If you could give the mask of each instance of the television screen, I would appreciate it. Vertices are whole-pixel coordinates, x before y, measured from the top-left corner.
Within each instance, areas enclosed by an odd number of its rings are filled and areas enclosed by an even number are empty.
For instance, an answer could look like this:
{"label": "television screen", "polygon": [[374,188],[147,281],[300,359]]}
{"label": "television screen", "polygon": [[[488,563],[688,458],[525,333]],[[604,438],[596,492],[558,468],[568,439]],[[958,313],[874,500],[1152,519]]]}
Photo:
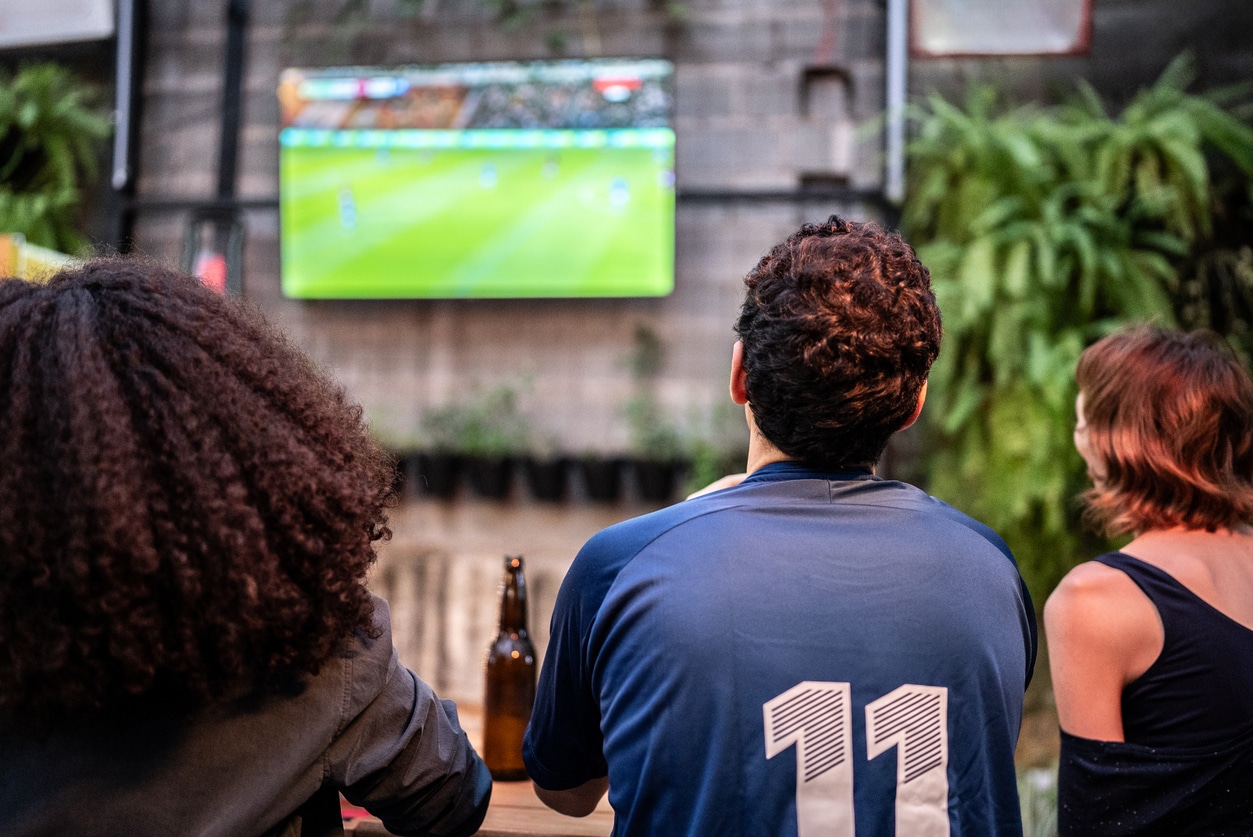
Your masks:
{"label": "television screen", "polygon": [[534,61],[378,68],[288,69],[281,76],[280,192],[282,285],[285,296],[305,299],[584,297],[663,296],[673,290],[674,196],[673,65],[661,59]]}

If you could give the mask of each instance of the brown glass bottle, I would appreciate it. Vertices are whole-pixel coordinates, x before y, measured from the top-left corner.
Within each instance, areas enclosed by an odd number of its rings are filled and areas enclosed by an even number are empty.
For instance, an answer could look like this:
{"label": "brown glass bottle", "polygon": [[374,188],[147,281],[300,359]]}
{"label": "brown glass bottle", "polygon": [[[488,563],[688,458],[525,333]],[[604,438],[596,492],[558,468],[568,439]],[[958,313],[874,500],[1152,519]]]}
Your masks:
{"label": "brown glass bottle", "polygon": [[499,634],[489,649],[486,664],[483,743],[483,758],[495,780],[509,781],[526,779],[527,775],[522,759],[522,739],[532,711],[536,687],[536,656],[534,647],[528,636],[526,587],[521,556],[506,556],[504,583],[501,600]]}

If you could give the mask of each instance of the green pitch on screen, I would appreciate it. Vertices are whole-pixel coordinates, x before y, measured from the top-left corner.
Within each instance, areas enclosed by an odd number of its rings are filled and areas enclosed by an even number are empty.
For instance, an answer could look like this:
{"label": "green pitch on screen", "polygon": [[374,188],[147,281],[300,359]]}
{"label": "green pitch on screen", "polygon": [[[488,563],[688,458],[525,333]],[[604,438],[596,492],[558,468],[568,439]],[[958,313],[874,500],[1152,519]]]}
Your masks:
{"label": "green pitch on screen", "polygon": [[298,298],[453,298],[662,296],[673,289],[674,225],[673,147],[524,148],[282,147],[281,175],[282,284],[285,295]]}

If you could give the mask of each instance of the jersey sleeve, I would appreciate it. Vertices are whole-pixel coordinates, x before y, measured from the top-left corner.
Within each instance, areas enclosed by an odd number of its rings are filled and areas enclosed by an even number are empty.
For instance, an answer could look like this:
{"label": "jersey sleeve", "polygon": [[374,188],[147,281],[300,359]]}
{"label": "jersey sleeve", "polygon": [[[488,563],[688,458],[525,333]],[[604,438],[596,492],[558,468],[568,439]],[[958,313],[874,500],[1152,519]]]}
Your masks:
{"label": "jersey sleeve", "polygon": [[577,555],[559,590],[550,626],[550,636],[538,684],[536,700],[524,741],[523,756],[529,775],[539,786],[551,790],[567,790],[608,774],[608,768],[603,753],[600,707],[593,685],[593,659],[588,647],[589,631],[621,561],[624,544],[609,529],[592,538]]}

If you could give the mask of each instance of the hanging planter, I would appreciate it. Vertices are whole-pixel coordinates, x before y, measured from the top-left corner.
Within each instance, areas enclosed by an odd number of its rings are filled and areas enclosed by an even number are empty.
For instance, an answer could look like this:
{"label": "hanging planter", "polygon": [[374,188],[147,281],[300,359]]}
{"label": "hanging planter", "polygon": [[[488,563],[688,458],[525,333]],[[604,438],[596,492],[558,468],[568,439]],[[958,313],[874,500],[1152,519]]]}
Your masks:
{"label": "hanging planter", "polygon": [[569,459],[563,456],[533,456],[526,457],[523,461],[523,469],[530,494],[534,499],[544,502],[560,502],[566,499],[568,492]]}
{"label": "hanging planter", "polygon": [[597,502],[608,503],[617,502],[621,495],[621,480],[624,462],[618,458],[603,458],[593,455],[579,460],[579,470],[588,499]]}
{"label": "hanging planter", "polygon": [[636,479],[636,488],[641,500],[652,503],[667,503],[674,499],[680,473],[684,466],[682,462],[675,460],[634,460],[633,467]]}
{"label": "hanging planter", "polygon": [[457,454],[472,492],[481,497],[500,500],[509,496],[517,455],[526,447],[529,431],[526,421],[518,412],[515,391],[507,386],[499,386],[464,404],[453,404],[428,413],[423,420],[423,429],[426,437],[436,442],[440,448]]}
{"label": "hanging planter", "polygon": [[450,499],[456,492],[462,467],[461,457],[449,452],[430,451],[420,453],[407,458],[406,483],[413,496],[425,496],[441,499]]}
{"label": "hanging planter", "polygon": [[487,499],[502,500],[508,497],[512,485],[515,460],[510,456],[472,456],[464,462],[467,480],[474,494]]}

